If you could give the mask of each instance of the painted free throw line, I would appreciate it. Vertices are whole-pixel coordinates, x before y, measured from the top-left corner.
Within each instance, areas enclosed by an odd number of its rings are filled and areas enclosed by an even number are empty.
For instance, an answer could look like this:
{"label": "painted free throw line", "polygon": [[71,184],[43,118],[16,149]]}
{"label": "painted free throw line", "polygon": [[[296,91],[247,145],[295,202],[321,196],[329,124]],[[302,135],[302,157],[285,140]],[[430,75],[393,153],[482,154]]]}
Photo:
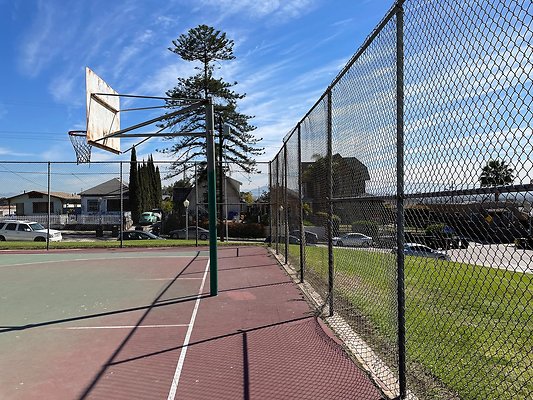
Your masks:
{"label": "painted free throw line", "polygon": [[189,325],[182,347],[172,382],[167,399],[168,400],[175,400],[175,396],[182,371],[184,362],[195,321],[199,306],[202,296],[203,289],[206,279],[210,264],[210,260],[208,260],[204,273],[199,291],[191,317]]}

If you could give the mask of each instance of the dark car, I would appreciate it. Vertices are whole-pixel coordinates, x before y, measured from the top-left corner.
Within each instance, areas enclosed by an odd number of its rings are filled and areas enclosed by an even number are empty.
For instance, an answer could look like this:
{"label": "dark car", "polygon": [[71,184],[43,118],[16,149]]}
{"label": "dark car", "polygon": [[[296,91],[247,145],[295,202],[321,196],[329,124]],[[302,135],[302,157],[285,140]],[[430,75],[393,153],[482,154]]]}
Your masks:
{"label": "dark car", "polygon": [[[123,231],[122,236],[123,240],[164,240],[164,238],[157,236],[150,232],[140,231],[134,230],[136,231]],[[121,240],[120,234],[117,240]]]}
{"label": "dark car", "polygon": [[[300,240],[298,237],[291,235],[289,235],[288,240],[289,240],[289,244],[300,244]],[[285,237],[286,236],[279,236],[278,239],[278,243],[283,244],[286,242]],[[269,236],[265,239],[265,243],[271,243],[271,236]]]}
{"label": "dark car", "polygon": [[529,250],[533,249],[533,237],[522,237],[520,238],[516,238],[514,242],[515,244],[515,248],[520,249]]}
{"label": "dark car", "polygon": [[[306,244],[317,244],[318,242],[318,236],[316,233],[309,231],[304,230]],[[300,238],[300,230],[296,230],[290,233],[292,234],[290,235]]]}
{"label": "dark car", "polygon": [[[186,239],[186,228],[175,230],[169,232],[170,238],[175,239]],[[209,230],[199,227],[198,228],[198,240],[207,240],[209,236]],[[188,228],[188,239],[195,239],[196,235],[196,230],[197,228],[194,226]]]}

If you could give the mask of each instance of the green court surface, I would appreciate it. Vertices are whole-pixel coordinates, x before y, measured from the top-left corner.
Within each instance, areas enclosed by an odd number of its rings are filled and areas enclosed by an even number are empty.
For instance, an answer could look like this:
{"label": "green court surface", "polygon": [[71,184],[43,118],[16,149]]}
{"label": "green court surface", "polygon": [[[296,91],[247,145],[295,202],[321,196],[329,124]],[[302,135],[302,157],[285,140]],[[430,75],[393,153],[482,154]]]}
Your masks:
{"label": "green court surface", "polygon": [[[200,278],[191,272],[193,263],[196,269],[205,269],[208,252],[187,250],[127,251],[81,251],[25,254],[5,253],[0,257],[0,368],[0,399],[28,399],[39,393],[57,393],[57,387],[69,380],[76,382],[71,392],[66,392],[63,398],[76,398],[81,386],[88,385],[88,381],[105,361],[105,357],[112,353],[109,349],[117,348],[131,329],[143,324],[163,330],[173,329],[173,336],[179,337],[189,319],[192,301],[199,295]],[[145,318],[149,310],[152,322]]]}

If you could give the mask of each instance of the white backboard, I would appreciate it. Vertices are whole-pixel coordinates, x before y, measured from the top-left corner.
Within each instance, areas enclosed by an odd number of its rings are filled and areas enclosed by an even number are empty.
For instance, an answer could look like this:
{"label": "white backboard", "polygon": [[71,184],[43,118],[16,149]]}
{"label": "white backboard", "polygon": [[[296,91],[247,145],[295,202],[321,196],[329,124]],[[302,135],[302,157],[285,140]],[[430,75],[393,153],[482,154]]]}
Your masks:
{"label": "white backboard", "polygon": [[87,142],[96,147],[119,154],[120,152],[120,137],[104,138],[107,136],[120,130],[120,99],[117,92],[111,88],[108,84],[90,69],[86,66],[86,98]]}

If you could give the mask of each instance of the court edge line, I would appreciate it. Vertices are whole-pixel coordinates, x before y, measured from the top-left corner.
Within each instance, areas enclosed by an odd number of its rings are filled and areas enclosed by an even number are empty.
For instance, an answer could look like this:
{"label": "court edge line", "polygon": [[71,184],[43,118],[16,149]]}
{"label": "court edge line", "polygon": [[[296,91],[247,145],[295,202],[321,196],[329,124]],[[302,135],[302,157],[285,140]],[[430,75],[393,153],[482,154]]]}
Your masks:
{"label": "court edge line", "polygon": [[87,330],[110,329],[131,329],[136,328],[134,329],[143,328],[163,328],[184,327],[188,327],[188,324],[164,324],[160,325],[142,325],[138,326],[134,325],[129,325],[107,326],[86,326],[72,327],[54,328],[50,329],[57,330]]}
{"label": "court edge line", "polygon": [[199,306],[202,296],[203,289],[206,279],[210,264],[210,260],[208,260],[204,273],[203,279],[201,284],[195,305],[187,331],[182,347],[176,368],[172,382],[167,399],[168,400],[175,400],[175,396],[183,367],[184,362],[195,321]]}
{"label": "court edge line", "polygon": [[160,256],[152,257],[148,256],[130,257],[117,257],[111,258],[107,257],[99,258],[83,258],[69,259],[51,260],[19,263],[13,264],[9,264],[1,265],[0,263],[0,268],[12,267],[21,266],[28,266],[40,264],[60,263],[67,262],[100,261],[104,260],[106,261],[110,261],[128,259],[147,259],[155,258],[159,259],[174,258],[196,258],[209,257],[209,255],[199,255],[195,256],[189,255],[182,255],[168,256]]}

